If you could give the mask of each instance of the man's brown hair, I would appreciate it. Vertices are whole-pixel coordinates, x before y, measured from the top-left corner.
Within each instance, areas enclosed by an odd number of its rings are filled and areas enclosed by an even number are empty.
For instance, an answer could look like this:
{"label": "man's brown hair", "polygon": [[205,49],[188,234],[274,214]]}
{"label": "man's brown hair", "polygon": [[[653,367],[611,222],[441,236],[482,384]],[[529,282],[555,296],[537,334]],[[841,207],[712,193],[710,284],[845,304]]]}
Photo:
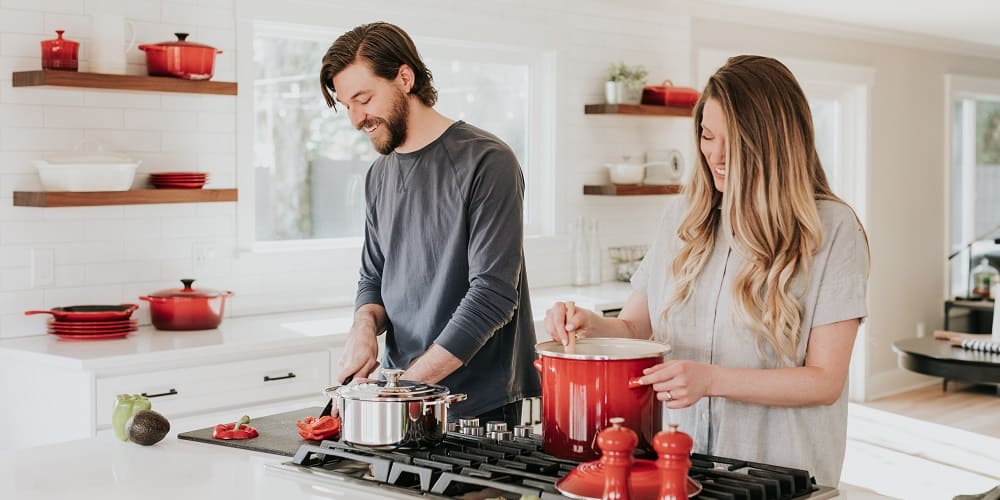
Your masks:
{"label": "man's brown hair", "polygon": [[432,74],[420,57],[414,43],[404,30],[392,24],[384,22],[376,22],[359,26],[337,38],[323,57],[320,75],[322,92],[329,107],[336,109],[334,96],[336,92],[332,78],[358,59],[365,60],[376,76],[389,80],[396,79],[400,67],[405,64],[413,70],[415,77],[410,93],[416,95],[426,106],[433,106],[437,99],[437,92],[433,85]]}

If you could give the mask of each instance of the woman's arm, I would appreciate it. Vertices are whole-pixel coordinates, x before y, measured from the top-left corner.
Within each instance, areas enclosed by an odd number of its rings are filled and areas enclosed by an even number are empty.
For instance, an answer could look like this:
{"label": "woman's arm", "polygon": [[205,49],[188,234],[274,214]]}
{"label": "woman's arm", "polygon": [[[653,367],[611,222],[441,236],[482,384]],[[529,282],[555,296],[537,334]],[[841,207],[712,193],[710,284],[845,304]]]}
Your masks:
{"label": "woman's arm", "polygon": [[666,401],[669,408],[684,408],[707,396],[723,397],[755,404],[790,407],[831,405],[839,399],[847,379],[851,355],[859,324],[858,318],[812,328],[810,333],[804,367],[773,369],[752,369],[724,367],[683,360],[674,360],[649,368],[641,381],[645,384],[652,384],[659,400]]}
{"label": "woman's arm", "polygon": [[546,311],[545,321],[546,331],[552,339],[565,345],[569,335],[575,334],[579,337],[617,337],[647,339],[652,338],[652,330],[648,310],[648,303],[645,295],[633,291],[627,300],[617,318],[605,318],[590,310],[569,306],[564,302],[558,302]]}

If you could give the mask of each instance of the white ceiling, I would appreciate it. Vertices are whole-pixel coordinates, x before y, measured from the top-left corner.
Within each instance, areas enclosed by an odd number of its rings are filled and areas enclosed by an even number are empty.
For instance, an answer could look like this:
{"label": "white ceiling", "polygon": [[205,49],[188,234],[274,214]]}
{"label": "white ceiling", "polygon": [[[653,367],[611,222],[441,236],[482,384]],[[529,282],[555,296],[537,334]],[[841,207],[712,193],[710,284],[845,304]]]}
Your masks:
{"label": "white ceiling", "polygon": [[1000,47],[1000,0],[707,0],[713,3],[744,7],[861,26],[926,35]]}

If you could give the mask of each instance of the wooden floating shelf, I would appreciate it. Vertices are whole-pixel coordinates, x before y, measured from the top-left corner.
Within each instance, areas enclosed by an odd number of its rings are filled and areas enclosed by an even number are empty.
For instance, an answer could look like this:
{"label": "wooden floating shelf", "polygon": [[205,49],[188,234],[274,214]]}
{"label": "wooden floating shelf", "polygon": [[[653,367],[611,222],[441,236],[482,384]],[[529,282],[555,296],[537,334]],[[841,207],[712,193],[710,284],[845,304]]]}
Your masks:
{"label": "wooden floating shelf", "polygon": [[608,104],[586,104],[584,110],[585,114],[613,114],[626,115],[659,116],[690,117],[693,115],[693,107],[684,107],[653,105]]}
{"label": "wooden floating shelf", "polygon": [[98,192],[36,191],[13,191],[13,205],[28,207],[70,207],[178,203],[215,202],[237,202],[237,189],[140,189],[138,190]]}
{"label": "wooden floating shelf", "polygon": [[646,185],[635,184],[631,185],[584,185],[583,191],[585,195],[622,196],[635,195],[663,195],[676,194],[680,193],[682,189],[682,185]]}
{"label": "wooden floating shelf", "polygon": [[52,70],[35,70],[13,72],[13,87],[54,86],[101,89],[169,92],[226,95],[237,95],[237,83],[205,80],[197,81],[178,78],[135,75],[121,75]]}

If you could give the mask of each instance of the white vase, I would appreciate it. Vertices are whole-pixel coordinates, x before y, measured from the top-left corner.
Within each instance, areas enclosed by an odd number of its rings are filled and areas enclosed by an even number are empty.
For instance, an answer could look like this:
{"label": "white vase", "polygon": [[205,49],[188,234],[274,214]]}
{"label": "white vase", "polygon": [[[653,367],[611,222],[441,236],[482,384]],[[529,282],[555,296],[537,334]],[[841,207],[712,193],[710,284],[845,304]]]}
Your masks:
{"label": "white vase", "polygon": [[623,102],[622,98],[625,92],[623,82],[607,81],[605,84],[605,99],[607,104],[619,104]]}

